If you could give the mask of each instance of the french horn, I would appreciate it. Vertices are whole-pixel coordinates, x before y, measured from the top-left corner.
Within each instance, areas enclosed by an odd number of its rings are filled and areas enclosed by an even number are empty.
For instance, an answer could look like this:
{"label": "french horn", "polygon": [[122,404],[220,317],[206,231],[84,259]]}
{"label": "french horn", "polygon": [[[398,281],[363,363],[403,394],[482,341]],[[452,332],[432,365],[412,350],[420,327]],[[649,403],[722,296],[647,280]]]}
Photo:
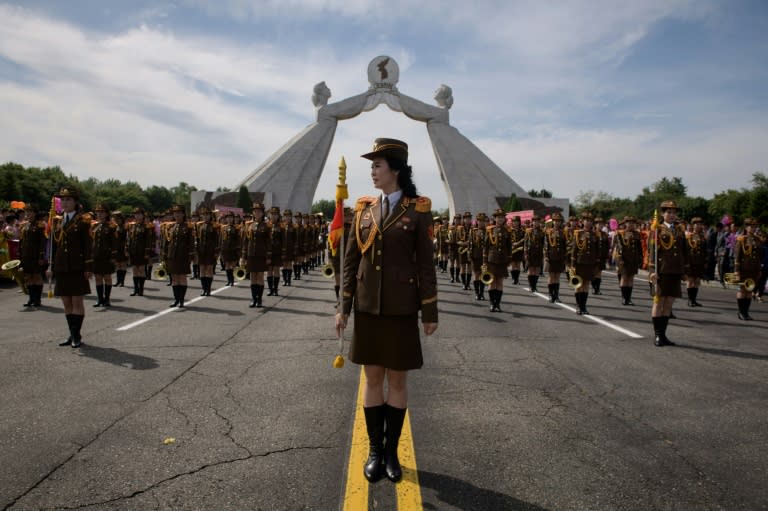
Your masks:
{"label": "french horn", "polygon": [[738,274],[734,273],[725,273],[723,276],[723,281],[728,284],[735,285],[739,285],[744,286],[745,290],[749,292],[753,291],[756,287],[756,283],[754,279],[749,278],[742,281],[738,281]]}
{"label": "french horn", "polygon": [[234,278],[239,281],[241,281],[245,280],[248,274],[247,270],[246,270],[245,266],[242,265],[235,268],[234,273]]}
{"label": "french horn", "polygon": [[16,282],[19,286],[24,294],[29,294],[26,285],[24,281],[23,272],[21,265],[21,260],[15,259],[7,262],[2,265],[1,270],[10,272],[12,277]]}
{"label": "french horn", "polygon": [[482,265],[480,279],[482,283],[486,285],[490,285],[494,280],[494,277],[492,273],[488,271],[487,265]]}
{"label": "french horn", "polygon": [[158,266],[153,272],[152,276],[153,280],[168,280],[168,273],[164,262],[161,262]]}
{"label": "french horn", "polygon": [[568,284],[571,288],[576,289],[582,286],[584,280],[574,272],[576,271],[572,268],[568,270],[568,274],[569,280]]}
{"label": "french horn", "polygon": [[332,264],[331,263],[327,263],[327,264],[323,266],[322,271],[323,276],[330,279],[334,277],[335,273],[335,271]]}

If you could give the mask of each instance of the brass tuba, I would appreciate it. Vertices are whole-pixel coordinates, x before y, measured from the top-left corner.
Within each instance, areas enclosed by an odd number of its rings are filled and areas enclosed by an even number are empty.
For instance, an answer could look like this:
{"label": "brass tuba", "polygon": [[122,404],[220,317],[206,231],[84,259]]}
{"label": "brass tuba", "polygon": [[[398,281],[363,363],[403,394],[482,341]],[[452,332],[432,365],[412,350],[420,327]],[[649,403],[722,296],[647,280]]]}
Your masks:
{"label": "brass tuba", "polygon": [[152,276],[153,280],[168,280],[168,273],[165,266],[165,262],[161,262],[158,266],[153,272]]}
{"label": "brass tuba", "polygon": [[330,279],[334,277],[335,273],[335,271],[332,264],[331,263],[327,263],[327,264],[323,266],[322,271],[323,276]]}
{"label": "brass tuba", "polygon": [[234,278],[239,281],[241,281],[245,280],[248,274],[247,269],[242,265],[241,265],[234,269]]}
{"label": "brass tuba", "polygon": [[487,265],[482,265],[481,268],[481,272],[480,279],[482,283],[486,285],[490,285],[494,281],[494,277],[492,273],[488,271]]}
{"label": "brass tuba", "polygon": [[19,286],[24,294],[29,294],[26,285],[24,281],[23,272],[21,265],[21,261],[19,259],[15,259],[7,262],[2,265],[1,270],[10,272],[12,277],[16,282]]}
{"label": "brass tuba", "polygon": [[756,283],[754,279],[749,278],[742,281],[738,281],[738,274],[734,273],[725,273],[723,277],[723,281],[728,284],[744,286],[745,290],[749,292],[753,291],[756,287]]}
{"label": "brass tuba", "polygon": [[575,269],[571,268],[568,270],[568,274],[569,280],[568,285],[574,289],[576,289],[582,286],[583,280],[581,277],[576,274]]}

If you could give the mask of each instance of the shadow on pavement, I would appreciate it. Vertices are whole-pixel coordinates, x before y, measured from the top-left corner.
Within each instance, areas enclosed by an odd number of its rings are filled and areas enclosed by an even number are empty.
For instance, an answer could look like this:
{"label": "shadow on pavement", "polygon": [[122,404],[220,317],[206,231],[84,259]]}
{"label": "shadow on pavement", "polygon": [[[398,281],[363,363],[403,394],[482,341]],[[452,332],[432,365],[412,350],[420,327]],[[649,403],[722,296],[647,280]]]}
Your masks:
{"label": "shadow on pavement", "polygon": [[759,360],[768,360],[768,355],[764,355],[723,349],[715,348],[708,348],[681,344],[677,342],[677,347],[701,352],[711,354],[732,357]]}
{"label": "shadow on pavement", "polygon": [[105,348],[84,343],[80,348],[80,355],[115,365],[135,370],[147,370],[159,367],[155,359],[125,352],[112,348]]}
{"label": "shadow on pavement", "polygon": [[[434,490],[436,498],[443,503],[462,510],[526,511],[546,511],[546,508],[525,502],[510,496],[490,490],[477,487],[459,479],[449,476],[426,471],[418,470],[418,479],[421,487]],[[442,509],[438,503],[432,504],[425,499],[423,503],[424,509],[437,510]]]}

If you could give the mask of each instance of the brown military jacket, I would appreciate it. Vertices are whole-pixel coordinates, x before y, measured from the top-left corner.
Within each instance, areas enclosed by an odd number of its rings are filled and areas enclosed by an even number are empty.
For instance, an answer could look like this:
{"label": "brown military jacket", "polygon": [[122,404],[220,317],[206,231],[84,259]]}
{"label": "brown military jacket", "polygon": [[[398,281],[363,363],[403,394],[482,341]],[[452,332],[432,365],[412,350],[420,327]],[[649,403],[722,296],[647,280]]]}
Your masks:
{"label": "brown military jacket", "polygon": [[46,247],[45,223],[41,221],[37,221],[33,220],[25,223],[21,226],[20,233],[20,248],[19,255],[24,273],[40,273],[43,269],[39,262],[46,259],[45,253]]}
{"label": "brown military jacket", "polygon": [[222,259],[226,262],[237,262],[240,255],[240,235],[239,230],[236,225],[230,225],[222,224],[220,227],[220,242],[219,249]]}
{"label": "brown military jacket", "polygon": [[563,230],[550,227],[545,231],[544,248],[544,258],[548,261],[565,261],[567,253],[567,243],[565,234]]}
{"label": "brown military jacket", "polygon": [[483,264],[489,263],[498,265],[502,265],[506,268],[510,258],[511,252],[511,231],[504,225],[494,225],[486,227],[486,233],[483,257]]}
{"label": "brown military jacket", "polygon": [[199,264],[206,265],[215,264],[220,246],[220,238],[219,240],[220,229],[217,223],[201,221],[195,224],[196,246],[196,252]]}
{"label": "brown military jacket", "polygon": [[53,231],[54,240],[51,270],[56,273],[76,273],[93,272],[92,242],[90,233],[91,227],[91,216],[77,213],[64,228],[63,223],[63,217],[58,217],[54,220]]}
{"label": "brown military jacket", "polygon": [[688,244],[686,239],[684,230],[680,224],[676,224],[672,229],[668,228],[665,224],[661,223],[657,229],[658,243],[658,251],[654,252],[657,244],[652,233],[649,242],[649,273],[677,275],[687,274],[688,270]]}
{"label": "brown military jacket", "polygon": [[569,258],[571,267],[578,265],[596,265],[599,259],[599,253],[598,234],[594,229],[589,231],[581,229],[575,229],[572,233],[569,249]]}
{"label": "brown military jacket", "polygon": [[354,300],[355,311],[388,316],[415,314],[420,308],[422,323],[437,323],[437,288],[435,268],[433,261],[431,201],[427,197],[409,198],[403,195],[398,203],[392,207],[389,217],[382,224],[379,198],[367,196],[357,200],[353,228],[354,232],[349,238],[345,250],[343,285],[343,310],[345,314],[350,314]]}
{"label": "brown military jacket", "polygon": [[739,274],[739,278],[742,282],[746,279],[752,279],[757,281],[760,275],[762,242],[755,235],[742,235],[737,237],[734,253],[734,271]]}
{"label": "brown military jacket", "polygon": [[114,266],[112,262],[116,253],[117,240],[115,236],[115,225],[109,221],[101,222],[92,222],[91,230],[92,244],[92,254],[94,261],[94,273],[99,274],[107,274],[114,272]]}
{"label": "brown military jacket", "polygon": [[243,259],[252,258],[260,258],[271,259],[272,250],[271,243],[271,232],[267,222],[263,220],[261,222],[247,221],[242,232],[241,249],[241,256]]}
{"label": "brown military jacket", "polygon": [[482,262],[483,257],[483,253],[485,249],[486,228],[473,227],[471,231],[470,242],[470,256],[473,262]]}
{"label": "brown military jacket", "polygon": [[154,247],[154,238],[155,232],[153,223],[144,223],[132,222],[127,225],[126,246],[126,254],[130,260],[130,264],[134,266],[141,266],[149,263]]}
{"label": "brown military jacket", "polygon": [[540,229],[531,228],[526,230],[524,241],[524,255],[527,261],[528,266],[539,267],[543,265],[544,239],[544,232]]}
{"label": "brown military jacket", "polygon": [[686,234],[688,246],[689,260],[689,271],[688,275],[695,277],[700,277],[705,271],[707,255],[706,252],[706,237],[704,233],[690,232]]}
{"label": "brown military jacket", "polygon": [[510,246],[509,261],[512,262],[522,262],[524,255],[524,250],[525,230],[521,227],[516,228],[514,227],[509,227],[508,230],[511,247]]}
{"label": "brown military jacket", "polygon": [[180,223],[176,222],[171,223],[166,227],[164,235],[165,239],[164,254],[164,260],[170,274],[187,274],[192,257],[196,251],[195,225],[185,221]]}
{"label": "brown military jacket", "polygon": [[643,258],[642,241],[640,232],[636,231],[618,230],[614,239],[614,257],[616,261],[618,273],[622,275],[636,275],[643,262]]}

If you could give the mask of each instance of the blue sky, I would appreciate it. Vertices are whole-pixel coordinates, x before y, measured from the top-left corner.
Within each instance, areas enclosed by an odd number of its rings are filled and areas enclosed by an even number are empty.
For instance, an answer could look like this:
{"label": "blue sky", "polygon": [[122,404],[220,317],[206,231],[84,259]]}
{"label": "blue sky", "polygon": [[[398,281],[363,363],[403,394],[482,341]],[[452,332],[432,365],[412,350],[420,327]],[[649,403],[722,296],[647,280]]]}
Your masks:
{"label": "blue sky", "polygon": [[[653,0],[626,2],[604,1],[483,1],[471,3],[447,1],[303,0],[177,0],[173,1],[35,0],[0,2],[0,159],[30,166],[58,165],[79,177],[115,178],[171,187],[183,180],[202,189],[233,186],[316,118],[310,97],[314,83],[326,81],[334,102],[367,90],[366,66],[377,55],[391,55],[400,65],[399,91],[430,104],[439,84],[451,85],[455,101],[450,121],[525,189],[546,189],[573,200],[580,192],[601,191],[630,199],[664,176],[681,176],[690,193],[708,198],[722,189],[748,187],[753,173],[768,171],[768,1]],[[340,124],[316,198],[332,198],[339,157],[347,158],[351,196],[372,193],[366,161],[359,158],[380,135],[408,141],[418,189],[440,207],[448,205],[424,125],[381,107]]]}

